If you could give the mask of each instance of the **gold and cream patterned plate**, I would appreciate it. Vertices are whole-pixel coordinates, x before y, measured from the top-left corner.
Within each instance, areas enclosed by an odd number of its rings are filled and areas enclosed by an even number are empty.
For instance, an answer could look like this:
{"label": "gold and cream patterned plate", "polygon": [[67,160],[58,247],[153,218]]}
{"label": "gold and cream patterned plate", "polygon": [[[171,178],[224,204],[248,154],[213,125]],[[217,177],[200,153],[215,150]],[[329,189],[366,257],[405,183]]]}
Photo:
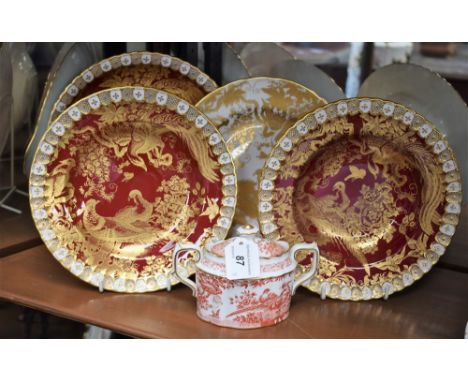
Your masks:
{"label": "gold and cream patterned plate", "polygon": [[257,77],[234,82],[217,89],[203,98],[196,105],[200,111],[206,114],[222,134],[233,157],[237,171],[240,196],[238,202],[234,222],[238,224],[250,224],[258,226],[256,208],[257,202],[257,183],[265,160],[278,137],[304,115],[327,102],[312,91],[292,81],[263,77]]}
{"label": "gold and cream patterned plate", "polygon": [[[236,203],[236,176],[231,157],[220,134],[205,116],[187,102],[171,94],[153,89],[137,87],[122,87],[99,92],[82,99],[63,112],[48,129],[41,140],[35,154],[30,176],[30,199],[33,218],[43,241],[57,260],[72,273],[87,282],[104,289],[122,292],[145,292],[169,287],[178,281],[171,275],[172,251],[177,242],[191,241],[203,245],[207,239],[224,239],[230,226]],[[189,260],[185,272],[194,272]]]}
{"label": "gold and cream patterned plate", "polygon": [[[317,242],[322,252],[318,274],[306,287],[325,296],[346,300],[358,300],[385,297],[410,285],[430,270],[449,245],[459,220],[462,198],[462,187],[457,163],[446,139],[433,124],[412,110],[394,102],[371,98],[354,98],[333,103],[319,109],[300,120],[281,137],[266,163],[260,182],[259,211],[262,233],[268,238],[285,240],[292,244],[299,242]],[[306,267],[310,258],[307,254],[301,263]]]}

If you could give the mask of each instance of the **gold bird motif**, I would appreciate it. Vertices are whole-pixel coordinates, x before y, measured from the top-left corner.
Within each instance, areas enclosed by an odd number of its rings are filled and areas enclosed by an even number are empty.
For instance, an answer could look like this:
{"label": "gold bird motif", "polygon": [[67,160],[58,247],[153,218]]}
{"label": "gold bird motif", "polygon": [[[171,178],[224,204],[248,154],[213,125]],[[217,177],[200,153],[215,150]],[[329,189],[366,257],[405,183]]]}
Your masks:
{"label": "gold bird motif", "polygon": [[217,215],[219,211],[219,207],[217,203],[218,199],[219,198],[207,198],[208,206],[200,216],[208,216],[211,222]]}
{"label": "gold bird motif", "polygon": [[140,191],[135,189],[129,192],[128,199],[133,201],[136,205],[132,206],[128,206],[118,211],[114,216],[115,217],[108,218],[109,220],[122,228],[130,231],[139,232],[142,228],[147,227],[149,228],[148,221],[152,216],[153,208],[153,204],[145,199],[142,195]]}
{"label": "gold bird motif", "polygon": [[132,206],[127,206],[121,209],[112,217],[101,217],[96,211],[96,207],[99,203],[96,199],[91,199],[86,202],[86,208],[83,217],[83,222],[86,228],[92,231],[96,231],[101,229],[105,226],[111,226],[122,232],[132,232],[134,233],[141,232],[143,227],[150,228],[148,222],[152,216],[153,208],[153,204],[145,199],[139,190],[132,190],[129,194],[128,199],[133,201],[136,205]]}
{"label": "gold bird motif", "polygon": [[155,130],[154,126],[148,123],[135,123],[134,129],[133,129],[131,134],[132,138],[129,144],[128,151],[128,157],[131,163],[147,171],[147,167],[142,155],[146,155],[150,163],[151,163],[156,167],[160,167],[161,165],[169,166],[172,162],[172,155],[168,154],[162,154],[165,145],[162,140],[161,136],[166,130],[162,128]]}
{"label": "gold bird motif", "polygon": [[366,175],[366,171],[365,169],[361,169],[353,165],[350,165],[349,167],[350,173],[351,174],[346,177],[345,177],[344,181],[350,180],[354,180],[363,179]]}
{"label": "gold bird motif", "polygon": [[199,130],[193,127],[189,129],[182,125],[173,125],[167,124],[166,128],[176,134],[187,146],[192,156],[196,160],[199,169],[201,173],[208,181],[213,183],[217,181],[219,178],[215,171],[219,166],[217,162],[211,158],[209,154],[210,152],[209,146],[207,142],[203,137]]}
{"label": "gold bird motif", "polygon": [[[201,174],[210,182],[216,182],[219,178],[215,171],[219,166],[217,162],[209,156],[210,151],[209,146],[202,134],[199,130],[193,127],[187,128],[184,121],[172,120],[167,123],[143,122],[132,122],[132,130],[120,123],[116,123],[106,126],[101,129],[101,137],[95,136],[97,141],[106,147],[113,149],[116,156],[121,157],[127,154],[128,159],[132,164],[141,168],[147,171],[147,164],[144,159],[144,155],[150,163],[155,167],[166,166],[170,166],[173,160],[172,155],[168,153],[163,153],[165,145],[162,139],[162,135],[169,132],[173,133],[185,143],[191,155],[196,161]],[[119,131],[119,137],[108,131]]]}

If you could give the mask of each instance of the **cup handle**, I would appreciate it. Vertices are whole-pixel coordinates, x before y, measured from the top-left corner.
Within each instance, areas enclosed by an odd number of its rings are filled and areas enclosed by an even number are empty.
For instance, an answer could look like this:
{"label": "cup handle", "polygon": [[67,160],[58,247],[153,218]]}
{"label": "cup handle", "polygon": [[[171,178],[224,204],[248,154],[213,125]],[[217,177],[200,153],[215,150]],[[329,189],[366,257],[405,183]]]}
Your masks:
{"label": "cup handle", "polygon": [[196,296],[196,284],[186,275],[181,275],[179,271],[178,264],[179,263],[178,259],[180,252],[193,251],[197,252],[197,257],[194,261],[196,264],[201,258],[201,252],[200,248],[196,245],[191,243],[177,243],[173,251],[172,273],[184,284],[192,290],[193,296]]}
{"label": "cup handle", "polygon": [[314,254],[310,270],[301,275],[293,284],[292,295],[294,295],[298,287],[308,281],[316,275],[319,262],[320,252],[318,247],[316,243],[307,243],[295,244],[291,249],[291,256],[294,261],[296,261],[296,255],[298,251],[303,250],[311,250]]}

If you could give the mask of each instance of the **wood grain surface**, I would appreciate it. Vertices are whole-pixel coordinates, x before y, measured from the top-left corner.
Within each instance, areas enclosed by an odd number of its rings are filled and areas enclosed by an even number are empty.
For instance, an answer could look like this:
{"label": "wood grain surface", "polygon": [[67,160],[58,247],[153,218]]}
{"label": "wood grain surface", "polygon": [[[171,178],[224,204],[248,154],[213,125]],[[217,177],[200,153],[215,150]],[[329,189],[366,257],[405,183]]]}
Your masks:
{"label": "wood grain surface", "polygon": [[195,315],[195,301],[188,288],[178,285],[170,292],[163,291],[140,295],[129,295],[110,292],[99,293],[96,289],[76,278],[61,266],[48,252],[44,246],[37,247],[0,259],[0,298],[59,316],[108,328],[121,333],[136,337],[151,338],[462,338],[468,315],[468,275],[462,272],[438,268],[434,268],[429,274],[404,291],[391,296],[388,301],[346,302],[332,300],[322,301],[314,294],[301,288],[294,297],[289,318],[284,322],[272,327],[252,330],[238,330],[218,327],[202,321]]}

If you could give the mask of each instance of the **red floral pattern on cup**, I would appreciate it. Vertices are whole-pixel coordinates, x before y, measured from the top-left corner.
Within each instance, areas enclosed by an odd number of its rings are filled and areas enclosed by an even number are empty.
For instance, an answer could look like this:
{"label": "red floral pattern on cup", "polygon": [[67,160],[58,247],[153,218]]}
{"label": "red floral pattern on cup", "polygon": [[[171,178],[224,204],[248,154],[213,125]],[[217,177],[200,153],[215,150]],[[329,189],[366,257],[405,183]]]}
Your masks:
{"label": "red floral pattern on cup", "polygon": [[277,277],[262,279],[238,280],[228,280],[227,278],[215,276],[202,271],[197,271],[197,314],[202,319],[218,325],[236,328],[255,328],[273,325],[287,318],[291,300],[293,281],[293,272],[287,273]]}
{"label": "red floral pattern on cup", "polygon": [[[197,300],[197,313],[200,318],[216,325],[241,329],[256,328],[273,325],[287,318],[292,296],[298,287],[308,281],[316,274],[319,256],[319,250],[316,243],[306,243],[296,244],[290,250],[281,242],[276,242],[282,249],[281,256],[265,258],[260,258],[260,276],[256,278],[251,278],[231,280],[226,276],[224,257],[215,255],[207,249],[203,249],[196,245],[189,243],[178,243],[173,255],[173,272],[184,284],[190,287]],[[196,282],[192,281],[187,275],[180,271],[178,258],[179,254],[192,250],[198,252]],[[297,252],[303,250],[312,250],[315,254],[309,270],[295,279],[295,272],[297,265],[295,258]]]}

